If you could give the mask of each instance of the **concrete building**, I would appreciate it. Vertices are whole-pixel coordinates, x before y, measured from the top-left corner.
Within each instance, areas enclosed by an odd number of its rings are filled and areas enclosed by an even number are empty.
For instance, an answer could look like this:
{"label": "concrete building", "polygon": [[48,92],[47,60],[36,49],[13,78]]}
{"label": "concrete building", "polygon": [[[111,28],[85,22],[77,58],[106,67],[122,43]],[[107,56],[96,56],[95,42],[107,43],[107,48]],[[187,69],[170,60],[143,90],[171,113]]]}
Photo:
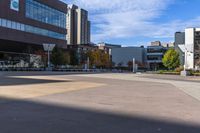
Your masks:
{"label": "concrete building", "polygon": [[200,28],[187,28],[186,27],[185,32],[179,32],[175,34],[175,46],[179,48],[177,49],[180,49],[181,56],[181,60],[185,60],[184,61],[183,65],[185,65],[185,68],[188,69],[194,69],[199,70],[200,68]]}
{"label": "concrete building", "polygon": [[79,44],[77,45],[84,44],[89,44],[90,42],[90,27],[91,25],[89,20],[88,22],[88,12],[86,10],[82,9],[75,5],[72,5],[68,6],[68,13],[67,17],[68,23],[67,22],[68,35],[67,37],[69,41],[68,40],[68,44],[73,45]]}
{"label": "concrete building", "polygon": [[112,52],[112,62],[116,65],[114,66],[119,66],[128,67],[128,62],[133,61],[133,57],[134,58],[137,64],[142,67],[145,65],[146,59],[146,49],[143,47],[122,47],[120,48],[113,48],[111,54]]}
{"label": "concrete building", "polygon": [[151,46],[161,46],[161,42],[159,41],[153,41],[155,42],[151,42]]}
{"label": "concrete building", "polygon": [[78,23],[77,19],[76,15],[77,17],[76,9],[78,9],[78,6],[74,5],[69,5],[68,7],[67,22],[67,27],[68,33],[67,37],[68,41],[68,44],[77,44],[77,21]]}
{"label": "concrete building", "polygon": [[160,44],[164,47],[169,48],[174,48],[175,47],[175,43],[173,42],[168,42],[170,43],[164,42],[163,42]]}
{"label": "concrete building", "polygon": [[26,57],[31,54],[35,54],[35,51],[39,50],[43,50],[43,44],[46,43],[56,44],[58,47],[62,47],[63,45],[67,45],[67,27],[66,29],[67,4],[64,3],[57,0],[17,0],[0,0],[0,51],[1,57],[0,55],[0,60],[7,60],[15,62],[17,56],[22,56]]}
{"label": "concrete building", "polygon": [[101,42],[102,43],[98,43],[97,45],[100,50],[104,50],[105,52],[106,53],[110,55],[111,55],[111,52],[113,48],[121,48],[122,46],[121,45],[113,44],[112,44]]}
{"label": "concrete building", "polygon": [[185,62],[186,62],[185,64],[187,69],[200,69],[200,28],[188,28],[186,29],[185,30],[185,51],[186,49],[185,54]]}
{"label": "concrete building", "polygon": [[153,41],[155,42],[151,42],[151,46],[162,46],[167,48],[171,47],[172,49],[174,47],[174,43],[172,42],[162,42],[162,43],[159,41]]}

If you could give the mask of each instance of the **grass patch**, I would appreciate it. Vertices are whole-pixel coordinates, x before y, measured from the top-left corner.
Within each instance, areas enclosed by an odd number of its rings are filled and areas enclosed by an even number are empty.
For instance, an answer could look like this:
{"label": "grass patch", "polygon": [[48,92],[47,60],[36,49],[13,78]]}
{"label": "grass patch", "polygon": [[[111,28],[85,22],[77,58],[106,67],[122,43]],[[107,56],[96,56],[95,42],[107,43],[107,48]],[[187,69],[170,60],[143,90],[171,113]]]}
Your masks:
{"label": "grass patch", "polygon": [[171,70],[161,70],[156,73],[160,74],[173,75],[180,75],[180,72],[175,71]]}
{"label": "grass patch", "polygon": [[[161,70],[157,72],[157,74],[161,74],[166,75],[164,74],[169,75],[180,75],[181,72],[180,71],[172,70]],[[189,71],[191,76],[200,76],[200,72]]]}
{"label": "grass patch", "polygon": [[193,73],[192,75],[196,76],[200,76],[200,73]]}

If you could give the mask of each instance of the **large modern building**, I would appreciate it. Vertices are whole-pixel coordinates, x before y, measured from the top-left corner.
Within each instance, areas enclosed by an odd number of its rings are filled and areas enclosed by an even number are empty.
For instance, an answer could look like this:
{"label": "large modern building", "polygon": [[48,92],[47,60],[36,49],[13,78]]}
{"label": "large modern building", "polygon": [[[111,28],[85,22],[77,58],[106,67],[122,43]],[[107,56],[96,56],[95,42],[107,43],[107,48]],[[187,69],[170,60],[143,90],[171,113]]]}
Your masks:
{"label": "large modern building", "polygon": [[1,60],[5,59],[2,53],[10,54],[9,60],[11,60],[13,54],[14,58],[16,54],[26,56],[26,54],[34,54],[36,50],[41,50],[44,43],[48,43],[55,44],[59,46],[67,45],[67,27],[66,29],[67,21],[67,4],[64,3],[58,0],[0,0],[0,51],[1,57],[0,55]]}
{"label": "large modern building", "polygon": [[86,10],[82,9],[75,5],[69,5],[68,8],[68,12],[67,19],[68,23],[67,24],[68,34],[67,39],[68,37],[68,44],[72,45],[89,44],[90,42],[90,21],[88,21],[88,12]]}

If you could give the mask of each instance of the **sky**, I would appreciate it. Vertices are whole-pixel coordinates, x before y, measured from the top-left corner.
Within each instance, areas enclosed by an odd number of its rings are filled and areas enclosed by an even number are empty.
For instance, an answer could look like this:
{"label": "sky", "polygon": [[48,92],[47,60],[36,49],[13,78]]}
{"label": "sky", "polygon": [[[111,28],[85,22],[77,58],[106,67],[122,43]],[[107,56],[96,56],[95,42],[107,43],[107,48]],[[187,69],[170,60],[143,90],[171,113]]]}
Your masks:
{"label": "sky", "polygon": [[162,42],[174,42],[174,33],[178,31],[184,31],[185,28],[190,27],[200,27],[200,12],[199,10],[200,0],[61,0],[69,4],[73,4],[77,5],[81,8],[88,10],[89,14],[89,18],[91,22],[91,41],[95,43],[101,42],[105,42],[115,44],[119,44],[125,46],[135,46],[148,45],[150,42],[159,40]]}

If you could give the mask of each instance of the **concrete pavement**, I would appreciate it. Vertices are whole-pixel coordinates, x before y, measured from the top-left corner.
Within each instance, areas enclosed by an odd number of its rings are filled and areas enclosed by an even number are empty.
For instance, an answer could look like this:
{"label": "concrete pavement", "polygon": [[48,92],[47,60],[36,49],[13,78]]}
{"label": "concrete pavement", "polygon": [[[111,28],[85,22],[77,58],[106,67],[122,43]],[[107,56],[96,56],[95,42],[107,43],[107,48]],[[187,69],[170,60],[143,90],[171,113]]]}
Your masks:
{"label": "concrete pavement", "polygon": [[74,75],[55,73],[9,73],[1,76],[0,87],[0,132],[5,133],[36,133],[64,133],[68,132],[73,133],[143,133],[155,133],[159,132],[164,133],[200,133],[200,101],[198,99],[182,90],[181,87],[190,89],[185,85],[198,89],[199,82],[186,81],[181,79],[176,81],[171,79],[158,79],[146,75],[118,74],[86,74]]}

